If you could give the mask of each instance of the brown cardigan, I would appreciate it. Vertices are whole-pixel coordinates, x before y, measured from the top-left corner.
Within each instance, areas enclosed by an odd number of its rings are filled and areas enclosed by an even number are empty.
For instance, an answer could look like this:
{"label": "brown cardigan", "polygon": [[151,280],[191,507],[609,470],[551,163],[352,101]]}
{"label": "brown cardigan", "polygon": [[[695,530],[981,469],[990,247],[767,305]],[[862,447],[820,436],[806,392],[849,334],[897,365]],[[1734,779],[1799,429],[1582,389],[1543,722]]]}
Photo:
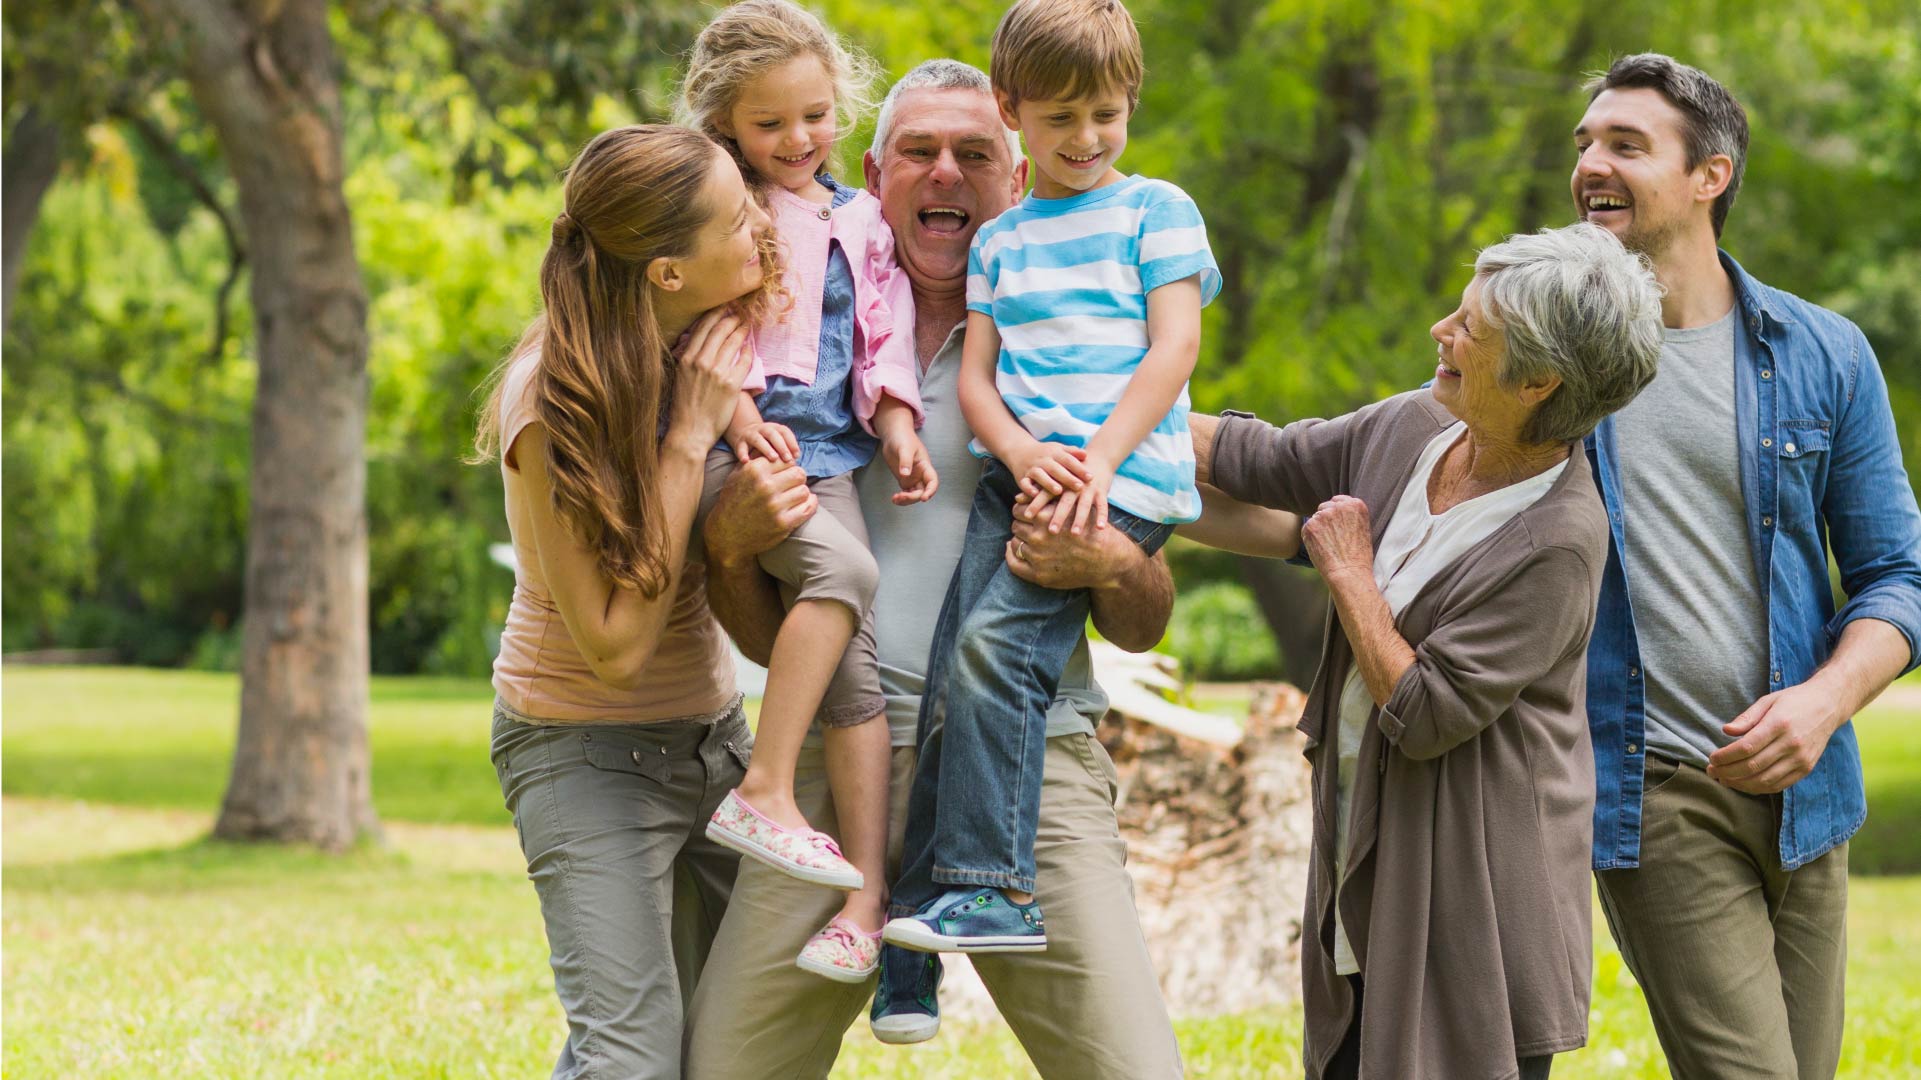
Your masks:
{"label": "brown cardigan", "polygon": [[[1360,1075],[1365,1080],[1502,1080],[1516,1075],[1517,1059],[1568,1050],[1585,1044],[1591,977],[1590,856],[1595,771],[1584,710],[1586,655],[1607,548],[1606,518],[1585,455],[1577,449],[1547,494],[1431,579],[1396,621],[1417,657],[1363,736],[1361,761],[1351,798],[1350,847],[1338,904],[1366,984]],[[1223,420],[1211,448],[1212,483],[1238,499],[1306,515],[1334,494],[1351,494],[1368,504],[1376,547],[1424,446],[1455,419],[1423,389],[1329,420],[1305,420],[1280,428],[1247,418]],[[1334,760],[1340,691],[1354,658],[1331,604],[1321,660],[1300,725],[1314,772],[1314,837],[1303,939],[1304,1057],[1309,1080],[1320,1078],[1351,1022],[1355,996],[1332,959],[1336,785]]]}

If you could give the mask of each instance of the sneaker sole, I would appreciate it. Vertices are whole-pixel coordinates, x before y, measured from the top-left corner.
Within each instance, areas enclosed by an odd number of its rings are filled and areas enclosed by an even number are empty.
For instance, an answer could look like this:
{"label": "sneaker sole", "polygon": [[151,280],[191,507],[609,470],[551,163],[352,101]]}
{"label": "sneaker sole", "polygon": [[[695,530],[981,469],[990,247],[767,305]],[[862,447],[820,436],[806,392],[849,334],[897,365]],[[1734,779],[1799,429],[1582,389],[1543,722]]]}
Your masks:
{"label": "sneaker sole", "polygon": [[740,837],[709,821],[705,831],[709,839],[743,855],[751,857],[791,877],[807,882],[845,891],[858,891],[863,887],[864,877],[858,873],[842,873],[799,866],[784,859],[750,840]]}
{"label": "sneaker sole", "polygon": [[796,967],[811,973],[840,983],[853,984],[863,983],[874,976],[878,971],[879,967],[878,963],[864,971],[851,971],[834,965],[819,961],[805,955],[796,958]]}
{"label": "sneaker sole", "polygon": [[950,952],[972,954],[984,954],[1046,951],[1046,939],[1029,936],[996,936],[960,937],[936,933],[915,919],[893,919],[886,924],[883,931],[883,941],[914,951],[932,953]]}
{"label": "sneaker sole", "polygon": [[939,1016],[911,1013],[892,1016],[870,1021],[870,1029],[876,1041],[891,1045],[906,1045],[929,1041],[937,1034],[940,1024]]}

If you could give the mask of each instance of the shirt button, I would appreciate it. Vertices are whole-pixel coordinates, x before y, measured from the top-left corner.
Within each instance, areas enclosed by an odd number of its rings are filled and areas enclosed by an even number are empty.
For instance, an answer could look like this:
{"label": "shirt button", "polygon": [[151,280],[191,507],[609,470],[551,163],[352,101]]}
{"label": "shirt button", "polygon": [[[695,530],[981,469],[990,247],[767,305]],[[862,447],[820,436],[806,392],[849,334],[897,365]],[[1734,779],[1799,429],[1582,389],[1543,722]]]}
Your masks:
{"label": "shirt button", "polygon": [[1639,749],[1637,744],[1633,743],[1628,743],[1626,746],[1626,753],[1630,755],[1637,753]]}
{"label": "shirt button", "polygon": [[1761,521],[1764,527],[1772,527],[1772,517],[1764,515]]}
{"label": "shirt button", "polygon": [[1778,683],[1783,680],[1780,671],[1777,669],[1771,672],[1772,681]]}
{"label": "shirt button", "polygon": [[1630,666],[1628,670],[1628,674],[1630,678],[1638,678],[1640,674],[1637,666]]}
{"label": "shirt button", "polygon": [[819,217],[823,220],[831,220],[831,209],[828,207],[823,207],[818,211]]}
{"label": "shirt button", "polygon": [[1763,369],[1760,374],[1760,376],[1763,380],[1767,380],[1771,379],[1771,370],[1767,369]]}
{"label": "shirt button", "polygon": [[1773,446],[1773,442],[1771,438],[1764,437],[1761,442],[1762,448],[1768,448]]}

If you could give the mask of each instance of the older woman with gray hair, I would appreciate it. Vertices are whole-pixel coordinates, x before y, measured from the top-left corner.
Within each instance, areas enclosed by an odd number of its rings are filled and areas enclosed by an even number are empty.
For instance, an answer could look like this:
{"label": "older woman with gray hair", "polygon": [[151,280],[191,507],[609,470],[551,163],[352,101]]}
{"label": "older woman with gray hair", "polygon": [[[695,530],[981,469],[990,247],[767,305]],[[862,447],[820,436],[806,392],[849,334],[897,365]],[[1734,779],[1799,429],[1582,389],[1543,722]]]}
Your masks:
{"label": "older woman with gray hair", "polygon": [[1188,532],[1199,540],[1255,554],[1294,555],[1301,540],[1333,595],[1322,660],[1300,723],[1313,773],[1314,835],[1302,948],[1306,1076],[1465,1080],[1546,1077],[1553,1054],[1585,1044],[1591,967],[1589,864],[1595,779],[1584,704],[1586,651],[1608,548],[1608,523],[1580,440],[1651,381],[1662,342],[1660,291],[1650,267],[1599,226],[1582,224],[1512,238],[1481,253],[1458,308],[1430,330],[1440,351],[1432,385],[1331,420],[1304,420],[1278,428],[1249,418],[1197,419],[1194,432],[1209,511]]}

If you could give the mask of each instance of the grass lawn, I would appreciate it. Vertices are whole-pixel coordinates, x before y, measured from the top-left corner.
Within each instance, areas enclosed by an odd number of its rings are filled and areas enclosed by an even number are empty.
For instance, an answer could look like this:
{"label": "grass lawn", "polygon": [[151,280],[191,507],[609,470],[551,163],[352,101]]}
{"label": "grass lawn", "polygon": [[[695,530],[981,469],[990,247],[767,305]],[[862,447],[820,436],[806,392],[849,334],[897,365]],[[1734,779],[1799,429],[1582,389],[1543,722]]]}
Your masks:
{"label": "grass lawn", "polygon": [[[215,844],[202,839],[224,783],[237,691],[232,677],[130,670],[9,668],[0,679],[4,724],[4,1030],[2,1077],[517,1077],[546,1074],[560,1031],[535,901],[485,759],[485,684],[422,679],[376,680],[373,725],[376,795],[388,827],[388,847],[335,858],[298,850]],[[1921,1076],[1921,992],[1911,958],[1921,955],[1921,877],[1856,877],[1851,886],[1847,1078]],[[1909,874],[1921,873],[1921,799],[1921,754],[1921,711],[1909,696],[1862,718],[1874,818],[1886,819],[1885,838],[1855,845]],[[1556,1078],[1664,1076],[1640,995],[1600,929],[1591,1047],[1556,1061]],[[878,1046],[856,1024],[836,1077],[1024,1077],[1032,1074],[1004,1026],[948,1031],[929,1046],[905,1050]],[[1177,1028],[1192,1077],[1247,1078],[1291,1075],[1298,1059],[1298,1022],[1289,1010],[1181,1022]]]}

